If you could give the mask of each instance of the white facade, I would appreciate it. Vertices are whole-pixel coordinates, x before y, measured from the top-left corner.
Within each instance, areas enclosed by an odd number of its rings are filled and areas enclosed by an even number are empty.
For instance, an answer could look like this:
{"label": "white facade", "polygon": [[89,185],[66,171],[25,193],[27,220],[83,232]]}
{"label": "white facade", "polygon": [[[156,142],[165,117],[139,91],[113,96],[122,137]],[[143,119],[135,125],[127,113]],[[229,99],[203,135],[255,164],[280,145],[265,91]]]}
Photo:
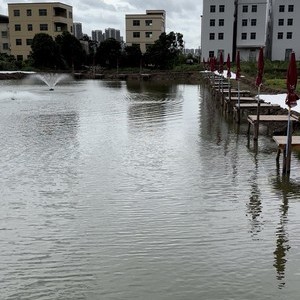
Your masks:
{"label": "white facade", "polygon": [[203,0],[203,10],[201,36],[202,57],[206,59],[212,56],[218,57],[219,50],[224,50],[225,58],[228,52],[232,58],[236,51],[240,51],[241,60],[247,61],[257,59],[259,47],[265,47],[265,56],[273,60],[287,60],[292,50],[296,53],[296,59],[300,61],[300,18],[298,17],[300,12],[300,0]]}
{"label": "white facade", "polygon": [[271,58],[273,60],[287,60],[291,51],[294,51],[296,55],[296,59],[300,61],[300,20],[299,16],[300,10],[300,0],[287,0],[281,1],[277,0],[273,0],[272,11],[272,45],[273,43]]}
{"label": "white facade", "polygon": [[269,4],[267,0],[238,0],[237,3],[237,26],[236,47],[240,52],[240,56],[241,60],[247,61],[252,60],[256,60],[258,53],[259,48],[263,47],[265,48],[267,44],[267,30],[269,22]]}
{"label": "white facade", "polygon": [[220,51],[223,51],[223,56],[227,58],[228,53],[232,58],[233,50],[234,22],[234,11],[235,9],[234,0],[203,0],[203,13],[201,27],[201,43],[202,57],[206,59],[209,57],[218,57]]}

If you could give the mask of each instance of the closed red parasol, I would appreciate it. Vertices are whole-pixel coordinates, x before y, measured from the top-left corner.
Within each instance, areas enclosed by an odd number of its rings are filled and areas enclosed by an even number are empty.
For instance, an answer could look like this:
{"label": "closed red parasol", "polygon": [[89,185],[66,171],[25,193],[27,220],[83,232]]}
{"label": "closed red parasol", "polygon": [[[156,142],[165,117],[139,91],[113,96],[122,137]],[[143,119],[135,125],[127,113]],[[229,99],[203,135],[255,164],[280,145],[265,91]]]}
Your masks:
{"label": "closed red parasol", "polygon": [[262,83],[263,74],[264,70],[264,59],[263,48],[260,48],[259,53],[257,65],[257,69],[256,86],[259,87],[260,87]]}
{"label": "closed red parasol", "polygon": [[297,105],[297,102],[296,102],[299,98],[296,94],[295,92],[297,84],[297,68],[295,56],[295,52],[292,52],[290,56],[289,66],[288,67],[286,85],[287,83],[287,95],[285,103],[291,108]]}
{"label": "closed red parasol", "polygon": [[215,59],[216,58],[212,57],[210,59],[210,71],[213,72],[215,71]]}
{"label": "closed red parasol", "polygon": [[241,75],[240,72],[241,71],[240,68],[240,53],[241,52],[237,51],[236,60],[236,80],[239,80]]}
{"label": "closed red parasol", "polygon": [[227,78],[231,78],[231,67],[230,54],[228,54],[227,59],[226,65],[227,67]]}
{"label": "closed red parasol", "polygon": [[223,54],[221,50],[219,60],[219,70],[218,70],[220,74],[223,74],[224,68],[223,67],[224,63]]}

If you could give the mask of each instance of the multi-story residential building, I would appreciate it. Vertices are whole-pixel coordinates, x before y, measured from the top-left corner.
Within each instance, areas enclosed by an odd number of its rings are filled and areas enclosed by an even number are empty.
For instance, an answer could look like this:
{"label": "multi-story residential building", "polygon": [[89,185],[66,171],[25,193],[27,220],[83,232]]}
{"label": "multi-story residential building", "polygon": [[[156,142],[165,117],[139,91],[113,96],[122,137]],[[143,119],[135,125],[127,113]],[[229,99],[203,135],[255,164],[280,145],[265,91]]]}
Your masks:
{"label": "multi-story residential building", "polygon": [[300,21],[299,17],[300,9],[300,0],[284,0],[286,1],[273,0],[271,17],[272,23],[272,43],[273,45],[271,53],[271,60],[287,60],[291,52],[295,50],[296,58],[298,61],[300,58]]}
{"label": "multi-story residential building", "polygon": [[13,55],[19,60],[27,59],[30,53],[32,41],[36,33],[46,33],[53,37],[54,37],[60,34],[64,31],[68,31],[73,34],[73,17],[72,6],[67,5],[59,2],[46,2],[44,3],[14,3],[8,4],[9,20],[9,29],[11,53]]}
{"label": "multi-story residential building", "polygon": [[3,53],[10,54],[9,43],[9,20],[8,16],[0,15],[0,53]]}
{"label": "multi-story residential building", "polygon": [[234,36],[236,36],[236,33],[234,29],[235,19],[235,0],[203,0],[203,11],[201,29],[201,39],[202,55],[204,58],[213,57],[219,57],[221,51],[223,52],[223,56],[228,54],[228,53],[232,56],[235,52],[233,41]]}
{"label": "multi-story residential building", "polygon": [[146,14],[128,14],[125,16],[126,28],[126,45],[130,46],[132,45],[136,45],[140,46],[141,52],[145,53],[148,45],[154,44],[155,41],[159,39],[159,36],[165,31],[166,23],[165,25],[166,19],[166,12],[163,10],[146,10]]}
{"label": "multi-story residential building", "polygon": [[120,42],[121,40],[120,34],[120,30],[112,28],[107,28],[106,30],[105,28],[104,39],[106,39],[113,38],[118,41]]}
{"label": "multi-story residential building", "polygon": [[83,35],[82,27],[82,23],[77,22],[76,21],[73,25],[74,36],[78,39],[82,39]]}
{"label": "multi-story residential building", "polygon": [[97,42],[100,43],[101,43],[104,39],[103,35],[102,30],[93,30],[92,33],[92,40]]}
{"label": "multi-story residential building", "polygon": [[240,58],[245,61],[252,60],[256,60],[258,54],[258,50],[262,47],[264,48],[268,45],[267,41],[268,35],[267,28],[268,30],[269,16],[269,2],[266,0],[240,0],[236,2],[236,33],[237,31],[236,40],[232,41],[236,43],[236,49],[240,51]]}

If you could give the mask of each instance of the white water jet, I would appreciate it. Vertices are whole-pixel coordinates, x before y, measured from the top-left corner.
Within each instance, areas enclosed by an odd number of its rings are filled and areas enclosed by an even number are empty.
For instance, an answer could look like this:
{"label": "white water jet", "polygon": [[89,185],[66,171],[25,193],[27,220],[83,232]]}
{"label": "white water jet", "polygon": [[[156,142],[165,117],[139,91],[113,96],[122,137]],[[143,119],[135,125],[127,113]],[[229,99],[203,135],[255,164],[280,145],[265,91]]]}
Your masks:
{"label": "white water jet", "polygon": [[39,73],[32,75],[31,78],[36,79],[37,79],[43,82],[48,86],[50,91],[53,91],[55,86],[60,82],[67,80],[71,78],[69,74],[50,73]]}

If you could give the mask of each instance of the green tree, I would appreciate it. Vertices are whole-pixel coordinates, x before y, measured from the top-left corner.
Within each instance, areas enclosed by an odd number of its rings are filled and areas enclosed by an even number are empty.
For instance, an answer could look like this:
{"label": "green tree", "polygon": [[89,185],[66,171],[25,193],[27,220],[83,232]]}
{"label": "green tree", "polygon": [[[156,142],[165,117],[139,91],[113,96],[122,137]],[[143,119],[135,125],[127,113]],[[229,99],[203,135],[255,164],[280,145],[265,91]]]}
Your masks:
{"label": "green tree", "polygon": [[97,64],[101,65],[102,67],[113,68],[117,67],[119,63],[119,60],[121,56],[121,43],[112,38],[110,38],[100,43],[99,47],[97,49],[95,59]]}
{"label": "green tree", "polygon": [[174,67],[178,61],[180,53],[182,52],[183,46],[183,34],[179,33],[170,32],[170,34],[162,33],[159,38],[154,44],[149,46],[145,54],[145,63],[154,65],[156,68],[165,69],[170,69]]}
{"label": "green tree", "polygon": [[39,33],[34,36],[31,46],[32,51],[31,52],[31,56],[33,61],[33,65],[36,67],[41,68],[53,68],[60,67],[59,59],[60,57],[59,50],[56,43],[55,42],[51,36],[45,33]]}
{"label": "green tree", "polygon": [[123,65],[126,67],[139,67],[141,62],[142,54],[139,46],[137,45],[134,45],[130,46],[126,46],[123,53]]}
{"label": "green tree", "polygon": [[68,67],[73,69],[80,68],[84,62],[85,60],[86,54],[82,47],[80,42],[76,37],[69,33],[70,32],[65,31],[60,35],[58,35],[55,39],[56,42],[60,50],[60,51],[62,58]]}

